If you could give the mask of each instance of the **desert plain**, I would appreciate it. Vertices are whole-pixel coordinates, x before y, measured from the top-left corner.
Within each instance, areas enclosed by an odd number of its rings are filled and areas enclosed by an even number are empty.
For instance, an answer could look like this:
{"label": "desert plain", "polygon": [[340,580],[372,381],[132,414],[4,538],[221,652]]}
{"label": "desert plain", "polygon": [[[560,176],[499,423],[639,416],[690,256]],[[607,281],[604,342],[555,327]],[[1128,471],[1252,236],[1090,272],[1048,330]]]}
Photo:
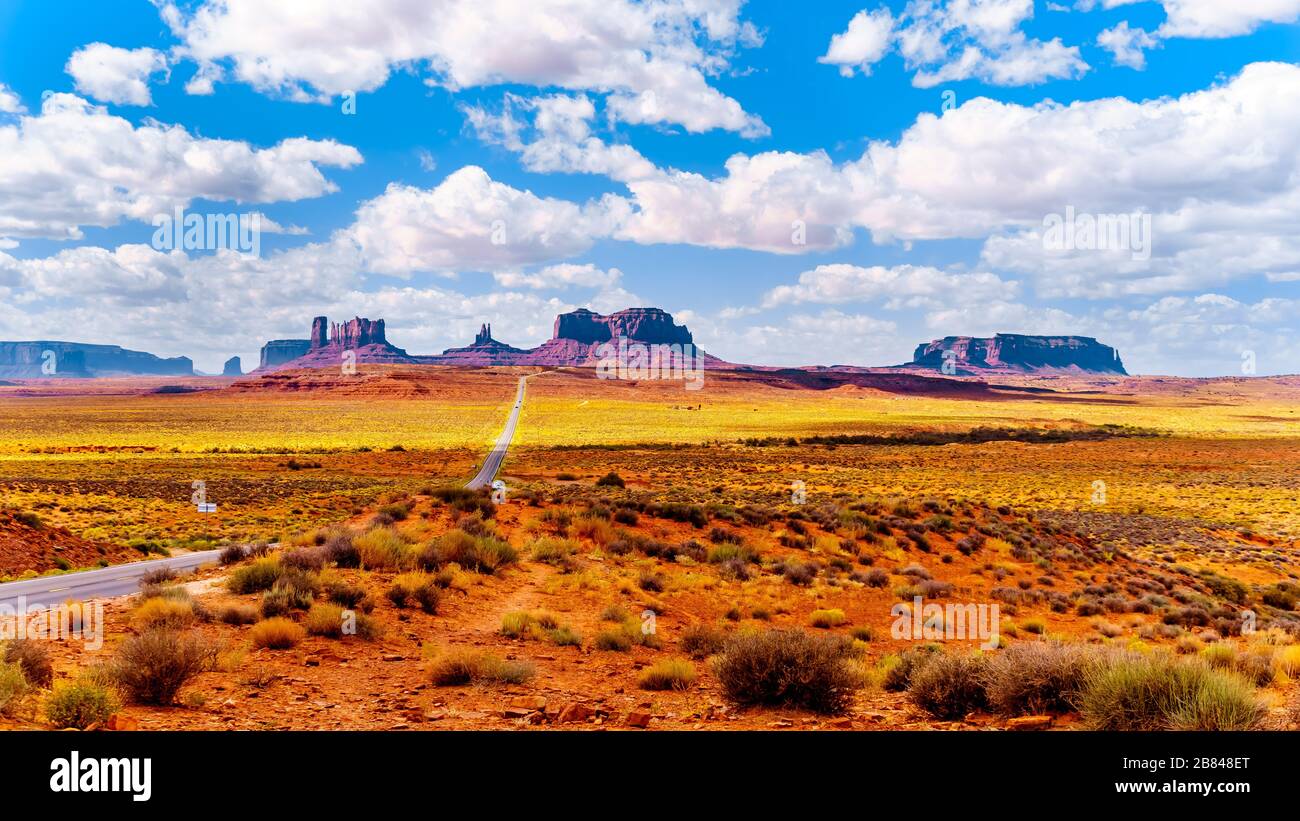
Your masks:
{"label": "desert plain", "polygon": [[[941,379],[913,374],[836,376],[810,371],[710,371],[702,391],[671,382],[598,380],[592,370],[363,365],[353,376],[326,370],[279,371],[265,376],[26,381],[0,387],[0,578],[10,581],[220,549],[220,562],[185,576],[156,572],[133,595],[103,600],[103,641],[8,642],[3,669],[23,669],[22,683],[0,688],[0,728],[293,729],[1295,729],[1300,718],[1300,416],[1300,378],[1008,377]],[[464,490],[510,414],[519,376],[534,374],[497,490]],[[996,608],[996,636],[952,630],[969,608]],[[217,510],[196,510],[195,481]]]}

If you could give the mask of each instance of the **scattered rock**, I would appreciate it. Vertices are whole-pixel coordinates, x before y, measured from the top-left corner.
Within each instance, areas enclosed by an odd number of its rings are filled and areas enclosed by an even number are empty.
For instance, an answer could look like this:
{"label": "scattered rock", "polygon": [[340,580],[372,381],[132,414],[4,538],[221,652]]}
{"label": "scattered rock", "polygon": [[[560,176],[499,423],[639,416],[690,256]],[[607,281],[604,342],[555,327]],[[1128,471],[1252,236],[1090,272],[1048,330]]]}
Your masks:
{"label": "scattered rock", "polygon": [[558,722],[562,724],[565,723],[582,722],[594,715],[594,711],[590,707],[577,703],[572,703],[565,706],[558,715]]}
{"label": "scattered rock", "polygon": [[1049,715],[1034,715],[1009,719],[1006,724],[1007,729],[1013,731],[1023,731],[1044,730],[1049,728],[1053,724],[1054,718]]}
{"label": "scattered rock", "polygon": [[139,729],[140,725],[139,719],[115,713],[108,718],[107,729],[115,731],[134,731]]}
{"label": "scattered rock", "polygon": [[649,712],[639,711],[635,711],[628,714],[625,722],[627,726],[639,728],[648,728],[651,720],[652,716]]}

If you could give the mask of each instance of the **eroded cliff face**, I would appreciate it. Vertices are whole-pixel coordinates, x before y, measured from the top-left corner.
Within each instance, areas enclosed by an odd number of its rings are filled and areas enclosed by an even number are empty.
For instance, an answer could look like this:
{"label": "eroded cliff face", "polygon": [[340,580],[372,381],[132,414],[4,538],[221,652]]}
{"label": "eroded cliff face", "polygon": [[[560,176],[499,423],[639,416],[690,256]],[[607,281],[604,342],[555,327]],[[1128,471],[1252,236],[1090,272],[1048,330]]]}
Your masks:
{"label": "eroded cliff face", "polygon": [[693,338],[687,327],[676,324],[670,314],[658,308],[632,308],[605,316],[585,309],[559,315],[554,322],[554,337],[533,350],[516,348],[493,338],[491,326],[483,323],[470,346],[446,349],[441,355],[423,356],[411,355],[387,342],[384,321],[357,317],[342,323],[331,323],[323,316],[313,318],[309,340],[274,340],[264,346],[259,371],[284,367],[309,368],[338,367],[345,351],[351,351],[355,363],[412,364],[437,364],[471,366],[590,366],[597,360],[596,348],[621,337],[634,344],[693,346]]}
{"label": "eroded cliff face", "polygon": [[79,377],[149,375],[193,375],[193,362],[187,357],[162,358],[146,352],[125,349],[115,345],[103,345],[58,341],[26,341],[22,342],[0,342],[0,377],[26,379],[54,377]]}
{"label": "eroded cliff face", "polygon": [[281,340],[271,340],[264,344],[261,350],[259,369],[275,368],[306,355],[312,348],[310,339],[283,339]]}
{"label": "eroded cliff face", "polygon": [[[344,350],[355,349],[370,345],[387,345],[383,319],[373,320],[357,317],[342,323],[333,323],[330,328],[328,346],[336,347]],[[315,336],[316,330],[313,326],[313,348],[326,347],[318,344]],[[318,320],[324,320],[321,316]]]}
{"label": "eroded cliff face", "polygon": [[372,320],[359,317],[340,323],[330,323],[327,316],[313,317],[309,339],[270,340],[262,348],[259,371],[272,370],[292,363],[296,367],[338,367],[344,362],[344,351],[352,351],[352,361],[359,363],[400,363],[417,361],[405,352],[387,343],[384,319]]}
{"label": "eroded cliff face", "polygon": [[1001,371],[1012,372],[1067,371],[1127,375],[1117,350],[1089,337],[998,334],[990,338],[951,336],[918,345],[911,366],[942,370],[946,360],[951,359],[957,371]]}

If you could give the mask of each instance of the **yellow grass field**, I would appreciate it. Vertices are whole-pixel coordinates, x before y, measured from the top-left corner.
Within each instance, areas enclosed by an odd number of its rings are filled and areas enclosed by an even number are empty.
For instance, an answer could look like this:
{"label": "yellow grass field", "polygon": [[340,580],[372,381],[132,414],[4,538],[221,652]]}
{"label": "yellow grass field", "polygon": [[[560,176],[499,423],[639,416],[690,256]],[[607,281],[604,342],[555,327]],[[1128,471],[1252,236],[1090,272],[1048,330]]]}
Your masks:
{"label": "yellow grass field", "polygon": [[[564,371],[533,379],[504,476],[510,483],[555,483],[557,473],[574,473],[583,483],[616,469],[642,489],[698,499],[727,494],[750,499],[781,498],[797,480],[813,495],[860,494],[967,498],[1044,510],[1139,513],[1182,517],[1287,536],[1300,535],[1300,495],[1296,471],[1300,437],[1294,388],[1267,380],[1141,385],[1130,381],[1052,383],[1053,394],[1005,393],[973,399],[888,393],[870,388],[794,389],[728,374],[711,375],[702,391],[685,391],[680,384],[605,382],[584,371]],[[264,386],[253,381],[197,393],[156,394],[157,380],[97,382],[94,394],[70,382],[39,392],[0,388],[0,484],[7,506],[31,508],[89,538],[179,540],[195,537],[270,538],[283,530],[339,520],[386,493],[466,479],[494,440],[508,411],[516,378],[528,369],[366,368],[353,382],[314,372]],[[1040,444],[854,445],[747,446],[746,439],[970,430],[979,427],[1079,430],[1102,425],[1128,426],[1161,433],[1159,437]],[[204,480],[218,514],[198,514],[189,501],[194,480]],[[1105,503],[1097,504],[1097,481],[1105,483]]]}

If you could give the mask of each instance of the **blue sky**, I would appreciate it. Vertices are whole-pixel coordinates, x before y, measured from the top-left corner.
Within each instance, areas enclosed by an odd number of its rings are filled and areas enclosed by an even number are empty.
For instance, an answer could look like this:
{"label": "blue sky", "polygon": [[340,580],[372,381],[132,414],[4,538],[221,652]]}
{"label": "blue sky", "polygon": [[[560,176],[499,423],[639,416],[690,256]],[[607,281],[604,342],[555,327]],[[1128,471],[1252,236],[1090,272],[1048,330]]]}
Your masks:
{"label": "blue sky", "polygon": [[[209,372],[234,353],[251,362],[264,339],[304,335],[312,314],[384,316],[393,342],[420,354],[466,343],[484,320],[504,342],[538,345],[560,310],[660,305],[688,323],[705,349],[733,361],[773,364],[896,364],[920,342],[947,334],[1079,333],[1116,345],[1136,373],[1240,374],[1242,352],[1253,351],[1259,374],[1297,372],[1300,254],[1295,215],[1300,202],[1300,0],[1224,4],[1215,0],[980,0],[798,4],[731,0],[442,0],[417,11],[383,0],[358,13],[356,3],[141,3],[0,3],[0,339],[50,338],[115,344],[193,359]],[[153,218],[178,206],[199,214],[265,214],[260,254],[152,248]],[[1065,212],[1150,221],[1150,247],[1050,249],[1043,220]]]}

